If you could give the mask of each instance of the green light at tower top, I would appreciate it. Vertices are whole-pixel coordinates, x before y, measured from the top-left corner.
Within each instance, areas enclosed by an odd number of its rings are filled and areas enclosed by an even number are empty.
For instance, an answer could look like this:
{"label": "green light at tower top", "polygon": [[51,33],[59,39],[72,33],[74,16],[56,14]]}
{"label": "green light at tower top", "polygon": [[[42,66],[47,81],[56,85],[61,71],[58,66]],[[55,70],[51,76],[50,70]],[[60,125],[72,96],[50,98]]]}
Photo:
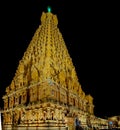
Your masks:
{"label": "green light at tower top", "polygon": [[49,5],[47,8],[48,12],[51,12],[51,7]]}

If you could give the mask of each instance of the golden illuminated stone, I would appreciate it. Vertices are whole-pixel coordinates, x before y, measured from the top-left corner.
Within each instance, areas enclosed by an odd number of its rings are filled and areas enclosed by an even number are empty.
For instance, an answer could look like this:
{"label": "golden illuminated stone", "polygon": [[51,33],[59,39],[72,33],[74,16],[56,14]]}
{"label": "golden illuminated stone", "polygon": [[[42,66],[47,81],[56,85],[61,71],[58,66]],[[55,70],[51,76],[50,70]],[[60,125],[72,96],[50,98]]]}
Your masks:
{"label": "golden illuminated stone", "polygon": [[82,89],[77,76],[74,65],[73,66],[72,60],[69,54],[62,35],[57,26],[58,24],[57,16],[52,14],[51,12],[46,12],[48,13],[43,12],[41,18],[41,24],[36,31],[27,49],[19,63],[14,77],[10,85],[6,89],[6,95],[3,96],[4,104],[4,113],[3,111],[4,126],[11,125],[17,127],[30,127],[35,126],[42,130],[49,127],[52,129],[53,127],[57,130],[61,127],[61,130],[67,130],[67,127],[72,130],[73,130],[74,126],[74,116],[78,114],[81,118],[81,121],[86,125],[86,114],[94,115],[94,109],[93,100],[92,96],[85,94]]}

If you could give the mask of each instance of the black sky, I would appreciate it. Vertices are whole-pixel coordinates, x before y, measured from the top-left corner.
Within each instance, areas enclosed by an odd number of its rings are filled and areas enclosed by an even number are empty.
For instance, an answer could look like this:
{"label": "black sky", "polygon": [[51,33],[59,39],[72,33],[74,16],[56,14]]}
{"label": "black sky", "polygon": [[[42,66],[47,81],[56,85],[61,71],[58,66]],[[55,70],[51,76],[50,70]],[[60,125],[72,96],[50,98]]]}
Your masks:
{"label": "black sky", "polygon": [[2,97],[5,93],[5,89],[10,83],[13,78],[17,68],[19,61],[22,57],[34,34],[36,30],[40,24],[40,18],[43,11],[46,12],[47,10],[47,6],[52,6],[52,13],[56,14],[58,18],[58,26],[62,34],[76,70],[78,77],[83,89],[86,94],[91,94],[94,99],[94,103],[95,107],[94,112],[96,116],[103,117],[118,115],[120,115],[120,103],[119,99],[120,95],[119,88],[120,85],[119,80],[120,67],[119,58],[120,53],[119,46],[120,41],[119,34],[120,30],[119,25],[119,10],[118,3],[103,2],[81,2],[77,0],[77,2],[73,1],[67,3],[65,0],[19,0],[15,1],[5,1],[0,4],[1,8],[0,15],[1,18],[0,23],[0,33],[1,31],[0,40],[0,89],[0,107],[3,107]]}

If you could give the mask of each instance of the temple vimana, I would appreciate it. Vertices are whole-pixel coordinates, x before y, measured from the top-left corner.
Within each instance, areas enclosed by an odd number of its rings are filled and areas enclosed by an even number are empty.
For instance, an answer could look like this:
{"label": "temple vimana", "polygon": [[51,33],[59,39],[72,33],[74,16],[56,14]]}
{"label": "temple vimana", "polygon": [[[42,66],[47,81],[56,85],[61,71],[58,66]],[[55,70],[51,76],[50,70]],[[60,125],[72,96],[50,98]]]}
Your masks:
{"label": "temple vimana", "polygon": [[94,115],[94,110],[93,97],[90,95],[86,95],[82,88],[81,84],[80,84],[73,64],[66,45],[61,33],[58,27],[57,28],[58,22],[57,16],[52,13],[48,11],[49,12],[43,12],[41,16],[41,23],[35,33],[20,61],[14,76],[9,86],[6,87],[6,93],[3,97],[4,104],[3,117],[3,126],[4,130],[64,130],[74,130],[74,119],[77,114],[80,119],[83,127],[87,127],[88,123],[94,125],[92,126],[97,126],[106,124],[106,120],[100,119]]}

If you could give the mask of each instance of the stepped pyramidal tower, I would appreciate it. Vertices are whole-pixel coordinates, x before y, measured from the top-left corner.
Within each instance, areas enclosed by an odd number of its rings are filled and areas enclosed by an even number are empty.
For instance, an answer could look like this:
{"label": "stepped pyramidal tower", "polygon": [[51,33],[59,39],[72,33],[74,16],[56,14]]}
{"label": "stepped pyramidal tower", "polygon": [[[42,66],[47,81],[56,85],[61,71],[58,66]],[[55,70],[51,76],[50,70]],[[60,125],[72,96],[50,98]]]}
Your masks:
{"label": "stepped pyramidal tower", "polygon": [[4,104],[3,117],[3,122],[5,130],[10,129],[18,128],[20,130],[21,128],[26,130],[30,128],[33,130],[38,128],[40,130],[48,130],[48,128],[52,130],[67,130],[68,128],[73,130],[74,120],[74,116],[77,115],[81,118],[82,124],[86,124],[86,119],[88,115],[94,115],[94,110],[93,99],[91,95],[86,95],[82,89],[77,76],[75,69],[61,33],[57,26],[58,22],[57,16],[48,11],[47,13],[43,12],[41,18],[41,23],[31,40],[22,58],[19,62],[15,75],[13,79],[8,87],[6,87],[6,93],[3,97]]}

